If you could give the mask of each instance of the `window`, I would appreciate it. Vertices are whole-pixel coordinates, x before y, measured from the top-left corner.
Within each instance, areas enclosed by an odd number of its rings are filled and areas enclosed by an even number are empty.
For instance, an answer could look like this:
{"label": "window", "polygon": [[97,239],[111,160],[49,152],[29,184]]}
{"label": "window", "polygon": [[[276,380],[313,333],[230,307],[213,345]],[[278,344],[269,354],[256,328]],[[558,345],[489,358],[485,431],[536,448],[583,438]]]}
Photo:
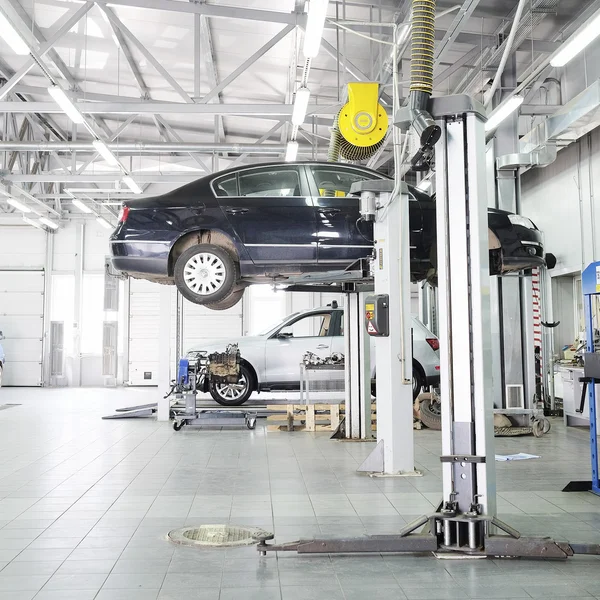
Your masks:
{"label": "window", "polygon": [[300,180],[298,171],[294,168],[278,168],[280,169],[256,170],[247,171],[239,174],[240,196],[263,197],[271,197],[276,196],[280,197],[301,196]]}
{"label": "window", "polygon": [[280,290],[274,291],[270,285],[253,285],[248,288],[247,292],[249,299],[249,329],[250,335],[259,335],[266,334],[277,326],[286,316],[286,292]]}
{"label": "window", "polygon": [[350,190],[353,183],[375,179],[381,179],[382,177],[373,176],[372,174],[356,170],[342,169],[324,166],[316,166],[311,167],[319,192],[320,196],[329,197],[346,197]]}
{"label": "window", "polygon": [[228,175],[214,181],[213,184],[213,189],[217,197],[238,196],[237,185],[237,180],[236,175]]}
{"label": "window", "polygon": [[332,317],[330,313],[314,314],[304,317],[285,327],[279,332],[282,334],[290,334],[293,338],[316,337],[327,337],[329,334],[331,319]]}

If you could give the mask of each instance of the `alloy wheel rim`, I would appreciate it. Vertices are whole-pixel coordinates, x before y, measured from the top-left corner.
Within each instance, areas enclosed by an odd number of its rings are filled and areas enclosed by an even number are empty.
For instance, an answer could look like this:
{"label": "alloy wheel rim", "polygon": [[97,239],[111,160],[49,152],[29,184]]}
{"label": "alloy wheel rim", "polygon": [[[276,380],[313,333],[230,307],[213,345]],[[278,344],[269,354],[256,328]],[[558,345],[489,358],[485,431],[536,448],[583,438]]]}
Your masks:
{"label": "alloy wheel rim", "polygon": [[193,255],[187,262],[184,267],[183,273],[186,286],[194,293],[203,296],[211,295],[216,292],[224,285],[226,278],[226,268],[222,260],[217,256],[209,252],[203,252]]}
{"label": "alloy wheel rim", "polygon": [[215,386],[218,393],[224,400],[237,400],[243,396],[246,391],[247,387],[247,379],[242,373],[237,383],[233,384],[218,384]]}

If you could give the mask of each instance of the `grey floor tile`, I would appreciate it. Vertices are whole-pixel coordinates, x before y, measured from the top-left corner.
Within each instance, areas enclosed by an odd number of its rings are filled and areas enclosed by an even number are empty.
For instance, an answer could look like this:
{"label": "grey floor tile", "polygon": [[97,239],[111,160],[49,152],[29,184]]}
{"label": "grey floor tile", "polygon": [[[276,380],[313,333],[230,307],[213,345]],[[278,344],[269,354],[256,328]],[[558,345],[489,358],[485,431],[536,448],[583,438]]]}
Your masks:
{"label": "grey floor tile", "polygon": [[21,552],[15,559],[15,561],[20,562],[24,561],[27,562],[53,561],[63,561],[74,551],[69,548],[52,548],[48,549],[44,548],[28,548]]}
{"label": "grey floor tile", "polygon": [[158,600],[182,600],[183,597],[186,600],[221,600],[220,596],[221,592],[220,588],[216,587],[211,588],[193,589],[185,589],[182,595],[182,590],[161,590],[158,596]]}
{"label": "grey floor tile", "polygon": [[218,600],[281,600],[282,597],[280,587],[275,588],[245,589],[237,589],[233,588],[227,589],[222,589]]}
{"label": "grey floor tile", "polygon": [[107,560],[72,560],[68,559],[61,564],[56,574],[107,574],[111,572],[114,566],[116,561],[111,559]]}
{"label": "grey floor tile", "polygon": [[166,574],[172,560],[170,559],[150,560],[119,560],[114,564],[114,568],[112,570],[112,574],[142,574],[146,573],[151,574]]}
{"label": "grey floor tile", "polygon": [[339,586],[307,586],[281,586],[281,594],[282,600],[344,600],[343,592]]}
{"label": "grey floor tile", "polygon": [[35,597],[36,600],[94,600],[98,591],[97,589],[91,590],[50,590],[42,589]]}
{"label": "grey floor tile", "polygon": [[156,600],[158,597],[159,589],[137,589],[139,590],[131,589],[104,589],[99,591],[94,600]]}
{"label": "grey floor tile", "polygon": [[4,592],[31,591],[36,591],[42,588],[47,581],[49,576],[41,575],[5,575],[0,572],[0,598],[3,597]]}
{"label": "grey floor tile", "polygon": [[52,575],[61,566],[61,560],[56,561],[21,562],[12,562],[1,571],[1,576],[27,576],[31,575],[48,576]]}
{"label": "grey floor tile", "polygon": [[3,591],[1,595],[2,600],[32,600],[38,592],[34,591]]}
{"label": "grey floor tile", "polygon": [[110,574],[103,585],[103,589],[160,589],[165,578],[165,573],[154,574],[150,573],[124,573],[120,574]]}
{"label": "grey floor tile", "polygon": [[205,587],[211,588],[220,586],[222,575],[219,571],[218,573],[189,573],[185,574],[173,573],[168,573],[163,581],[162,588],[164,590],[199,589]]}
{"label": "grey floor tile", "polygon": [[102,586],[107,577],[107,574],[54,574],[48,581],[45,587],[48,590],[90,590],[94,589],[99,590]]}

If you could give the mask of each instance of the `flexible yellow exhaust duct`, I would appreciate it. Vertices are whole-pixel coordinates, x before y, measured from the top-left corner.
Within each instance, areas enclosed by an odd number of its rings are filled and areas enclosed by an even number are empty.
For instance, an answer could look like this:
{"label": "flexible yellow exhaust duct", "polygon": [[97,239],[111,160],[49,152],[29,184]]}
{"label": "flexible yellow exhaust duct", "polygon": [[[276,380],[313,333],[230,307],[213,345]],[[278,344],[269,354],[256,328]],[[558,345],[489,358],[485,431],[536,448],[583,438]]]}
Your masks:
{"label": "flexible yellow exhaust duct", "polygon": [[379,85],[375,83],[361,83],[356,82],[348,84],[348,101],[336,116],[333,125],[328,155],[328,161],[336,162],[340,157],[350,161],[364,160],[370,158],[382,144],[388,128],[388,117],[386,111],[378,102],[379,94]]}

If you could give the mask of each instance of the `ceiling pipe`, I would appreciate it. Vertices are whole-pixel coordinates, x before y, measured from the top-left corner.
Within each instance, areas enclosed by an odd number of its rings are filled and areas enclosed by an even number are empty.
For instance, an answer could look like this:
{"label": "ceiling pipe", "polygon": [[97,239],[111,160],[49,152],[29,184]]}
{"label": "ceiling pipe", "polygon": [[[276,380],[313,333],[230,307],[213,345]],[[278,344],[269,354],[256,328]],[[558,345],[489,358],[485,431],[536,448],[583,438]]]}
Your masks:
{"label": "ceiling pipe", "polygon": [[[154,143],[139,142],[129,143],[118,142],[120,143],[106,143],[107,147],[114,152],[155,153],[194,152],[201,152],[210,153],[217,152],[259,154],[279,154],[286,151],[286,144],[238,144],[216,143],[168,143],[164,142]],[[1,141],[0,146],[0,151],[32,151],[43,152],[96,151],[92,142],[23,142]]]}
{"label": "ceiling pipe", "polygon": [[512,50],[515,36],[518,29],[522,14],[525,6],[531,0],[520,0],[517,8],[513,22],[499,66],[490,89],[485,100],[484,105],[487,109],[491,105],[494,95],[498,88],[507,62]]}

